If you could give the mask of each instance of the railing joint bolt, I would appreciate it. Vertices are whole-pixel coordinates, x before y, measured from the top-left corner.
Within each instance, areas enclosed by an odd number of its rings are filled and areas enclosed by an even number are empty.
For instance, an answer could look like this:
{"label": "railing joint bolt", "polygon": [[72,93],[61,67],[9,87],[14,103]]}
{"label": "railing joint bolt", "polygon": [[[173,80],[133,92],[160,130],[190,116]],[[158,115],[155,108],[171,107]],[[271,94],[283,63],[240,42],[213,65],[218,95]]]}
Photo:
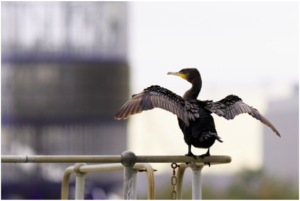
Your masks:
{"label": "railing joint bolt", "polygon": [[85,163],[76,163],[74,166],[74,171],[77,176],[77,174],[80,175],[85,175],[88,173],[81,172],[80,169],[81,166],[85,166],[87,164]]}
{"label": "railing joint bolt", "polygon": [[122,153],[121,156],[122,160],[121,158],[121,163],[126,167],[131,167],[129,166],[133,167],[136,162],[136,156],[133,152],[129,151],[126,151]]}

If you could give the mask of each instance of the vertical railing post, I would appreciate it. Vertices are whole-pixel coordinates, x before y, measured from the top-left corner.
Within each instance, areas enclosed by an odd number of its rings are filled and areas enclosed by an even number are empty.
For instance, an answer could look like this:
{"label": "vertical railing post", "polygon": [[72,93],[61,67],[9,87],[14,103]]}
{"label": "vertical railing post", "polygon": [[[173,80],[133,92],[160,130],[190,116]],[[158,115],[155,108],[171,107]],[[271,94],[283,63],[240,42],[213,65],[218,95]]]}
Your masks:
{"label": "vertical railing post", "polygon": [[191,163],[191,168],[193,173],[192,182],[192,199],[194,200],[198,200],[202,199],[202,192],[201,175],[201,171],[203,167],[203,165],[201,165],[197,166],[195,163]]}
{"label": "vertical railing post", "polygon": [[82,200],[84,199],[84,195],[85,179],[85,175],[88,173],[84,173],[80,172],[79,168],[82,166],[87,165],[84,163],[76,163],[74,166],[74,171],[76,175],[75,193],[75,199],[78,200]]}
{"label": "vertical railing post", "polygon": [[63,178],[61,189],[61,199],[64,200],[68,200],[69,192],[69,183],[70,177],[72,172],[74,172],[74,166],[71,166],[67,168],[64,173]]}
{"label": "vertical railing post", "polygon": [[178,200],[182,200],[182,187],[183,179],[185,171],[185,170],[188,166],[187,164],[183,163],[179,164],[179,165],[177,173],[177,183],[176,187],[177,197],[176,199]]}
{"label": "vertical railing post", "polygon": [[122,163],[124,167],[124,171],[123,190],[123,196],[125,200],[136,199],[136,194],[137,196],[136,189],[136,182],[137,170],[134,170],[133,167],[136,161],[136,156],[133,152],[127,151],[126,151],[121,154],[122,158],[121,164]]}

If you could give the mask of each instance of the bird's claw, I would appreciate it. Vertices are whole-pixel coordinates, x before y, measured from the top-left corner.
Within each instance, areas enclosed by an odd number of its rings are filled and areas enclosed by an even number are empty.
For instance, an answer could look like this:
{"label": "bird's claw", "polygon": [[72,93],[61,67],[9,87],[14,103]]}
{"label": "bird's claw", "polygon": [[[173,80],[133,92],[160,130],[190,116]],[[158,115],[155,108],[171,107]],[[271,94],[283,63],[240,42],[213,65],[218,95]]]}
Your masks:
{"label": "bird's claw", "polygon": [[201,155],[198,157],[202,159],[208,156],[210,156],[210,153],[208,149],[207,153]]}
{"label": "bird's claw", "polygon": [[190,153],[184,155],[187,156],[191,156],[195,158],[193,159],[197,159],[197,158],[194,154],[190,152]]}
{"label": "bird's claw", "polygon": [[[209,156],[210,156],[209,150],[206,154],[203,154],[198,157],[202,159]],[[203,163],[209,166],[209,168],[211,164],[210,163],[210,162],[207,163]]]}
{"label": "bird's claw", "polygon": [[199,155],[199,158],[203,159],[204,158],[210,155],[204,154],[201,155]]}
{"label": "bird's claw", "polygon": [[205,154],[201,154],[203,155],[199,155],[199,158],[203,159],[205,156]]}

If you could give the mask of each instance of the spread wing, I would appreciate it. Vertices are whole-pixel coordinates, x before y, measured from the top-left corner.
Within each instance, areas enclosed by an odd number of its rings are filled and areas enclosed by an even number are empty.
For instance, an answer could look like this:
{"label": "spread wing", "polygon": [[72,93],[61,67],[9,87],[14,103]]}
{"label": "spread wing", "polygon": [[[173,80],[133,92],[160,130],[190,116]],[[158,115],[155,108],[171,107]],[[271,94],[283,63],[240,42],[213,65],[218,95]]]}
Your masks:
{"label": "spread wing", "polygon": [[195,120],[195,118],[199,118],[199,108],[196,102],[186,101],[183,98],[168,90],[159,86],[152,86],[147,88],[142,92],[138,94],[132,96],[132,98],[124,104],[116,114],[114,118],[118,120],[127,118],[131,115],[137,114],[143,111],[149,110],[155,108],[160,108],[171,112],[179,117],[189,127],[189,120]]}
{"label": "spread wing", "polygon": [[214,113],[227,119],[232,119],[236,116],[243,113],[247,113],[258,120],[259,120],[264,124],[268,126],[280,137],[279,133],[276,129],[263,115],[259,113],[259,111],[243,102],[242,99],[237,96],[233,95],[230,95],[225,98],[217,102],[207,101],[205,101],[205,105],[204,107],[208,110]]}

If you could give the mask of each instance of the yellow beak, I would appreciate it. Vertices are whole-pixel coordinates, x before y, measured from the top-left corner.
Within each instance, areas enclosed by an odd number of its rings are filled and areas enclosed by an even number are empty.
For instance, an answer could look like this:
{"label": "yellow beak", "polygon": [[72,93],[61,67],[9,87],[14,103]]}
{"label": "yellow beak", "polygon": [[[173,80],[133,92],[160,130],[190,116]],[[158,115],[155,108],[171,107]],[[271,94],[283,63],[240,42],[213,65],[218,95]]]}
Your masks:
{"label": "yellow beak", "polygon": [[168,72],[167,75],[173,75],[181,77],[184,79],[185,79],[185,75],[183,73],[175,72]]}

